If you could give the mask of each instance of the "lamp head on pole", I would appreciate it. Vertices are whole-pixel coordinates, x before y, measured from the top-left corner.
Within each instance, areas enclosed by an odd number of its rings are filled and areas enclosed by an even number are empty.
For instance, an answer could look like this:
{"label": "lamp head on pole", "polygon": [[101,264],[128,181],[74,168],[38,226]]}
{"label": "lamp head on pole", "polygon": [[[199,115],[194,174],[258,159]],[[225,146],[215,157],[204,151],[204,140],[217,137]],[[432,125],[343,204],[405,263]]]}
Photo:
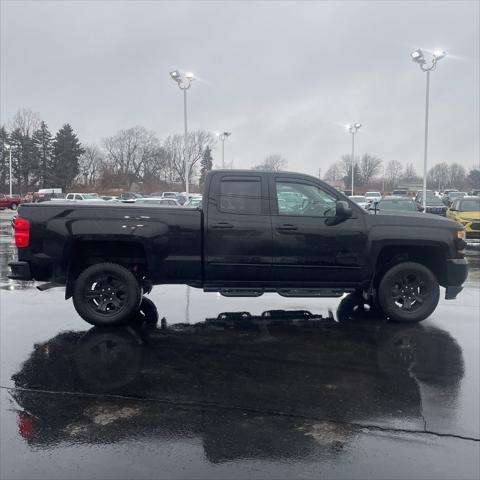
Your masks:
{"label": "lamp head on pole", "polygon": [[410,53],[410,55],[413,62],[420,64],[424,64],[426,63],[423,53],[421,49],[417,49]]}

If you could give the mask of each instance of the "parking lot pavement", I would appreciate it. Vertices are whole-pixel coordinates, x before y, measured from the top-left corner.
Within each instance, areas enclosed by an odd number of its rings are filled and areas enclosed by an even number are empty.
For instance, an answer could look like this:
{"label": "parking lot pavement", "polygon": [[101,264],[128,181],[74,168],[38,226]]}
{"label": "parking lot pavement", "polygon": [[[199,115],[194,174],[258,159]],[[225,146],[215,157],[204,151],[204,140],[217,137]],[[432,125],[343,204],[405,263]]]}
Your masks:
{"label": "parking lot pavement", "polygon": [[[442,301],[432,317],[419,325],[394,325],[371,317],[338,324],[328,312],[337,310],[338,299],[287,299],[272,294],[252,299],[225,298],[180,286],[157,287],[151,293],[166,327],[142,325],[112,329],[94,329],[80,319],[59,288],[40,293],[33,284],[6,280],[6,264],[14,255],[8,218],[0,211],[0,342],[1,364],[0,478],[269,478],[478,478],[480,473],[479,355],[480,327],[480,265],[478,251],[469,251],[471,270],[465,289],[455,301]],[[270,310],[308,310],[318,316],[308,317],[302,314],[259,316],[263,311]],[[251,314],[229,314],[216,318],[222,312],[247,312]]]}

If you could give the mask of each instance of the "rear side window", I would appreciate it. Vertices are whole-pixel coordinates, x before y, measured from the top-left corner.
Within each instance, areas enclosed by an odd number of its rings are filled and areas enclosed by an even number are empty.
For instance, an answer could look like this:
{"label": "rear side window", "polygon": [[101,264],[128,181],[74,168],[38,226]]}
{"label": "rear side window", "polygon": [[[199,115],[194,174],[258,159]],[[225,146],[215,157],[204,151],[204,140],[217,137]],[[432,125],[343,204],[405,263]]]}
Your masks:
{"label": "rear side window", "polygon": [[219,201],[219,207],[220,211],[241,214],[261,214],[261,181],[260,177],[255,177],[247,180],[223,179],[220,184]]}

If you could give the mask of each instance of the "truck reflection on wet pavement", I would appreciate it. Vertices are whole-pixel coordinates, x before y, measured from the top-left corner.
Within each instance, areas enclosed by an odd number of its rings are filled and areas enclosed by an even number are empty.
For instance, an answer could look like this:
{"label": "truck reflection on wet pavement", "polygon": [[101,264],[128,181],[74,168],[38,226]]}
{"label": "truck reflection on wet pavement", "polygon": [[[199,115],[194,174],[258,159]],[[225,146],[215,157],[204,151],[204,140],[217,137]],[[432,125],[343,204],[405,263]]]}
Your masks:
{"label": "truck reflection on wet pavement", "polygon": [[[432,319],[418,325],[391,324],[369,312],[340,311],[333,317],[338,300],[289,300],[274,296],[257,299],[225,299],[214,294],[192,294],[189,323],[185,321],[180,300],[186,289],[178,286],[152,296],[165,320],[156,324],[141,323],[121,328],[88,328],[63,298],[63,291],[39,292],[27,285],[5,280],[5,252],[11,251],[11,242],[1,241],[2,304],[1,331],[1,478],[311,478],[419,478],[479,478],[479,370],[478,256],[471,252],[471,274],[460,300],[441,303]],[[260,313],[268,303],[279,310]],[[325,316],[298,310],[306,307]],[[234,306],[238,312],[228,312],[226,305]]]}

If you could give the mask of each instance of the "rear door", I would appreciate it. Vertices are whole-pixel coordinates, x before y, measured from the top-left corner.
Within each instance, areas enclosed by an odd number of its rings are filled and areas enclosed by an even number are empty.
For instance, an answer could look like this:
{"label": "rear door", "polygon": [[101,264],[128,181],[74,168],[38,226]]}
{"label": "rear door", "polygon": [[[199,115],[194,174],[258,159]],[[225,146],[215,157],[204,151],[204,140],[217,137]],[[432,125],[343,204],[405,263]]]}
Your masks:
{"label": "rear door", "polygon": [[214,176],[210,185],[208,201],[204,208],[206,214],[205,225],[205,282],[209,284],[215,283],[240,285],[247,282],[253,284],[268,281],[272,260],[272,241],[271,220],[269,212],[267,173],[256,173],[234,174],[226,172],[220,172]]}
{"label": "rear door", "polygon": [[330,286],[334,283],[354,283],[365,276],[367,239],[366,230],[360,208],[352,205],[354,212],[352,217],[341,220],[336,219],[336,202],[340,197],[335,191],[305,178],[275,174],[270,180],[272,223],[273,249],[272,280],[283,284],[313,286],[324,283]]}

